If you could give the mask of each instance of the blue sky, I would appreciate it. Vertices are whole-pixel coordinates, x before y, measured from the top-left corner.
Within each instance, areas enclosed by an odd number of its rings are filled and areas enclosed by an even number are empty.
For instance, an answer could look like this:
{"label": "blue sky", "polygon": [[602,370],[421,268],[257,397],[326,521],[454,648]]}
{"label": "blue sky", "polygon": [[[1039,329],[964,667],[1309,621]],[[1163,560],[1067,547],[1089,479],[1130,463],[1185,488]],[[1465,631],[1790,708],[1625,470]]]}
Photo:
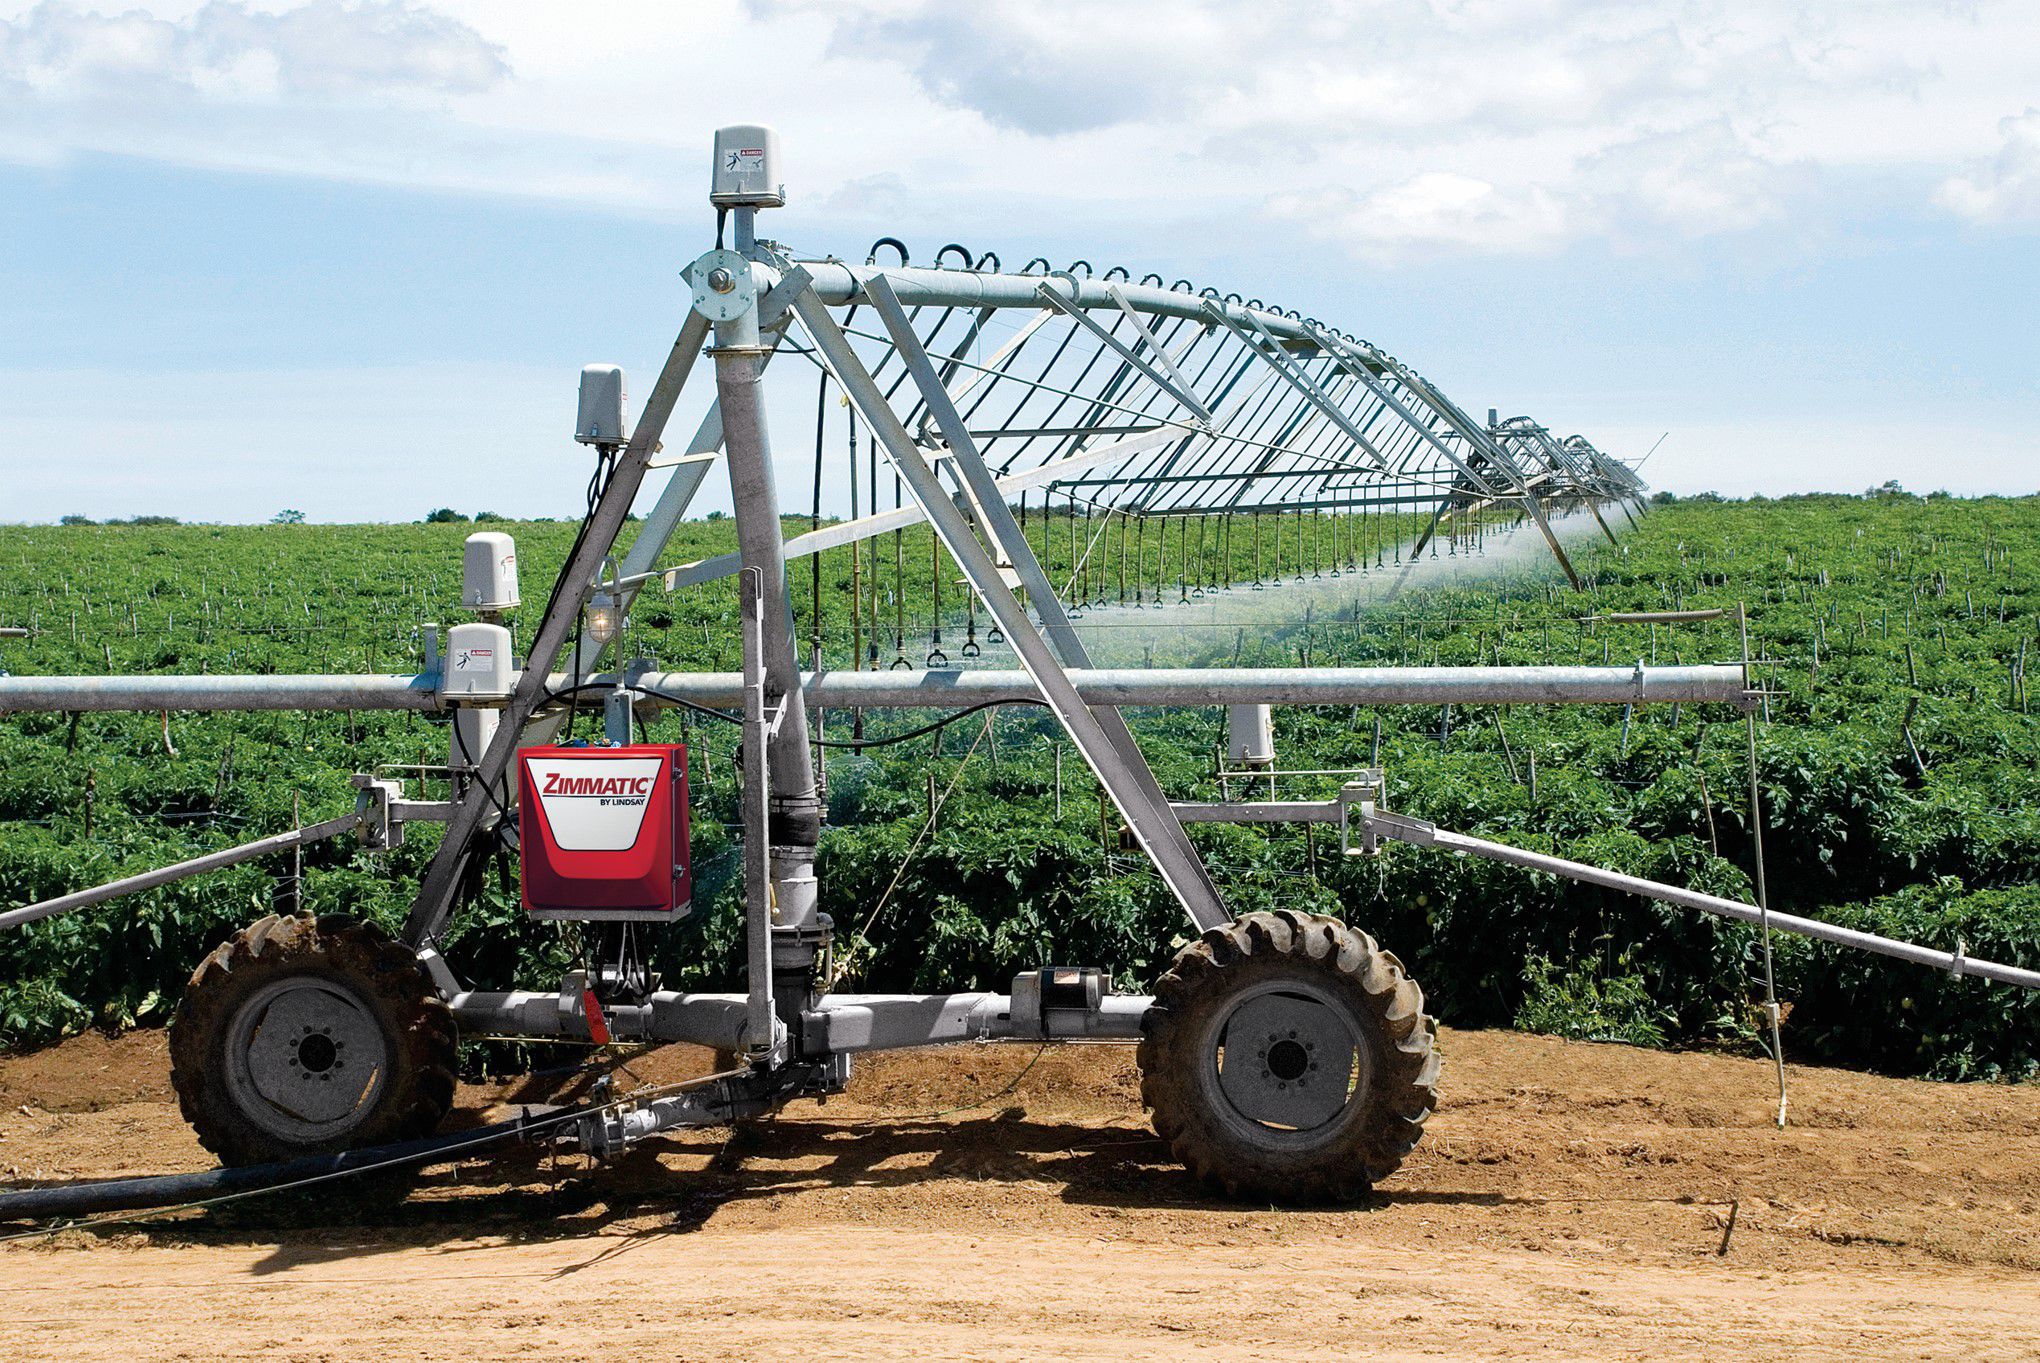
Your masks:
{"label": "blue sky", "polygon": [[[574,512],[585,458],[567,438],[579,365],[622,362],[642,390],[686,306],[676,271],[708,244],[707,147],[716,123],[760,119],[780,127],[793,203],[768,228],[797,248],[860,257],[875,234],[901,235],[924,257],[945,242],[1160,271],[1302,308],[1404,355],[1471,408],[1526,412],[1631,457],[1671,432],[1644,475],[1676,491],[1856,490],[1892,477],[1920,490],[2039,492],[2040,22],[2026,5],[1841,2],[1807,12],[1728,0],[1405,0],[1302,5],[984,3],[522,4],[10,4],[0,0],[0,521],[156,514],[258,521],[289,505],[317,520],[414,519],[438,504],[521,515]],[[797,464],[804,439],[788,400],[780,455]]]}

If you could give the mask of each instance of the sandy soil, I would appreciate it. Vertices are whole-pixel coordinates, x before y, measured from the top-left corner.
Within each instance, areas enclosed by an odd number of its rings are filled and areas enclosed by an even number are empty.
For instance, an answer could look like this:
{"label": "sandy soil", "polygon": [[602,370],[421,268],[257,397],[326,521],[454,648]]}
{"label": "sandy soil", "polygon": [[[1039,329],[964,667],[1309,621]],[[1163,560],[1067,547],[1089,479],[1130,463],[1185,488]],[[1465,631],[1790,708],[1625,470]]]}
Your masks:
{"label": "sandy soil", "polygon": [[[1792,1127],[1770,1126],[1770,1070],[1760,1062],[1448,1030],[1445,1101],[1417,1155],[1371,1205],[1336,1211],[1278,1211],[1226,1205],[1196,1191],[1143,1125],[1130,1051],[1110,1047],[1050,1049],[1008,1094],[1033,1048],[968,1048],[866,1063],[850,1095],[736,1134],[702,1132],[661,1142],[605,1169],[524,1151],[432,1175],[408,1203],[377,1206],[345,1184],[281,1205],[270,1199],[167,1221],[104,1226],[0,1245],[0,1358],[274,1360],[589,1358],[1106,1359],[1538,1356],[1553,1358],[2028,1358],[2040,1356],[2040,1089],[1901,1082],[1836,1071],[1794,1070]],[[13,1183],[206,1167],[168,1095],[161,1034],[144,1033],[0,1059],[0,1177]],[[684,1078],[706,1058],[675,1047],[633,1064],[646,1079]],[[507,1084],[463,1091],[469,1121],[531,1095]]]}

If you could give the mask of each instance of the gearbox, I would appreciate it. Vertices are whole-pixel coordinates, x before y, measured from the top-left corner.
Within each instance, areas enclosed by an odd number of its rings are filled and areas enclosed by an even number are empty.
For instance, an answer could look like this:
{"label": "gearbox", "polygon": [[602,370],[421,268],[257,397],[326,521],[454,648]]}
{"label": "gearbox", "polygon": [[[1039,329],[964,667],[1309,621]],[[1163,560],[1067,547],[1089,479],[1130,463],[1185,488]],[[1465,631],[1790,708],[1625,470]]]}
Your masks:
{"label": "gearbox", "polygon": [[687,916],[691,906],[686,748],[682,745],[636,745],[611,747],[533,746],[519,753],[521,878],[523,905],[533,917],[603,921],[670,921]]}

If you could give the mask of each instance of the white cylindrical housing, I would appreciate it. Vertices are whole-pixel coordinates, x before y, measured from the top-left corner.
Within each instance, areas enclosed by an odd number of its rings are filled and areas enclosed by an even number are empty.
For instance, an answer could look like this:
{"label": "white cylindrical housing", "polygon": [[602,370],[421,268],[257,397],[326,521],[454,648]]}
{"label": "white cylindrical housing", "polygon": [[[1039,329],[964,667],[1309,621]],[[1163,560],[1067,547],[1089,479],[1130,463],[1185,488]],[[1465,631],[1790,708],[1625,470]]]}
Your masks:
{"label": "white cylindrical housing", "polygon": [[1233,763],[1259,767],[1272,767],[1275,755],[1272,727],[1272,708],[1269,704],[1233,704],[1228,707],[1228,757]]}
{"label": "white cylindrical housing", "polygon": [[778,140],[775,130],[761,125],[733,125],[718,129],[714,137],[715,161],[712,178],[711,203],[720,207],[782,207],[785,202],[785,190],[780,178]]}
{"label": "white cylindrical housing", "polygon": [[[466,774],[471,782],[500,726],[504,712],[498,708],[457,707],[452,711],[448,737],[448,768],[453,772]],[[499,810],[508,807],[509,773],[505,772],[488,792],[476,791],[480,798],[490,799]]]}
{"label": "white cylindrical housing", "polygon": [[456,771],[467,771],[479,765],[500,724],[502,712],[496,709],[480,708],[458,708],[453,711],[449,740],[448,767]]}
{"label": "white cylindrical housing", "polygon": [[455,625],[449,631],[440,689],[441,696],[455,703],[506,700],[513,694],[515,679],[509,629],[493,623],[472,622]]}
{"label": "white cylindrical housing", "polygon": [[520,600],[515,548],[512,536],[503,532],[485,531],[469,535],[465,541],[462,605],[486,615],[517,608]]}
{"label": "white cylindrical housing", "polygon": [[624,427],[626,403],[625,376],[621,367],[613,364],[589,364],[581,372],[575,440],[585,444],[624,444],[627,438]]}

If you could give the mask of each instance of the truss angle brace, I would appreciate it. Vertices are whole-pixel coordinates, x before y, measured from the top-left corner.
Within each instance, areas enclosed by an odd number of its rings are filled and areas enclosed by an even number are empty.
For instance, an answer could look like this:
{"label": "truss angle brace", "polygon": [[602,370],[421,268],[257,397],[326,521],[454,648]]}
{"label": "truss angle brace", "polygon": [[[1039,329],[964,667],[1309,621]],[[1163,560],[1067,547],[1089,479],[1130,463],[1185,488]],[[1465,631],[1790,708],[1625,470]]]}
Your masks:
{"label": "truss angle brace", "polygon": [[[1115,710],[1088,706],[1006,582],[1000,568],[946,491],[817,295],[810,290],[795,302],[802,324],[902,474],[904,482],[1014,648],[1026,670],[1128,822],[1129,828],[1201,931],[1230,920],[1209,877]],[[992,539],[1004,550],[1041,611],[1046,629],[1068,656],[1082,657],[1081,648],[1032,552],[1013,529],[1011,514],[888,283],[879,275],[866,281],[865,294],[882,318],[936,416],[955,457],[950,463],[975,491]]]}
{"label": "truss angle brace", "polygon": [[[1330,420],[1376,463],[1383,473],[1394,473],[1390,463],[1347,413],[1331,400],[1322,389],[1297,367],[1285,351],[1269,337],[1274,348],[1272,353],[1230,317],[1222,306],[1207,301],[1205,312],[1227,329],[1249,352],[1263,360],[1314,407]],[[1256,330],[1264,337],[1269,334],[1255,321]]]}

